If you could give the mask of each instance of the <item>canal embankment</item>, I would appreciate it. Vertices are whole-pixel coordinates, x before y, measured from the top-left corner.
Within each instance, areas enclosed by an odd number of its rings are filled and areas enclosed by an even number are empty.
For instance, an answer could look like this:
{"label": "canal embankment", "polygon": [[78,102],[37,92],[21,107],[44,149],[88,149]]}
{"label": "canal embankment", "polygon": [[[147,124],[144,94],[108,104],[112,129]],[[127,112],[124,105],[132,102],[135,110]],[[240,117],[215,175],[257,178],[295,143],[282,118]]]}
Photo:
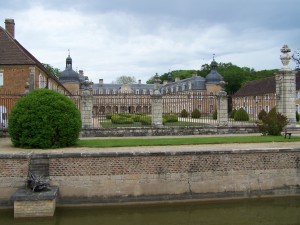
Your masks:
{"label": "canal embankment", "polygon": [[172,146],[154,147],[108,148],[101,149],[87,148],[69,148],[50,150],[30,150],[13,148],[8,138],[1,139],[0,162],[0,207],[13,207],[11,197],[15,191],[26,185],[28,172],[33,162],[37,164],[35,168],[47,177],[50,185],[59,187],[57,205],[101,204],[152,201],[189,200],[244,198],[271,196],[273,197],[299,195],[300,191],[300,143],[295,142],[283,143],[239,144],[207,145]]}

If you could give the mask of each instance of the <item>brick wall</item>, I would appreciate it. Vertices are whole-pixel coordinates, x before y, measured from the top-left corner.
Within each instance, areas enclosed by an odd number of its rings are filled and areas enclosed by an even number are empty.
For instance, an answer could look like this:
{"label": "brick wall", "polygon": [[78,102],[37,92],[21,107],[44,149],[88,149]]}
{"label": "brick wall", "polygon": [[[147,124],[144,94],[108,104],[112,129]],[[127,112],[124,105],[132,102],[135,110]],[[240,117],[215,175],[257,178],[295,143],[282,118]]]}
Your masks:
{"label": "brick wall", "polygon": [[[154,200],[204,198],[237,197],[246,197],[270,195],[295,195],[299,193],[300,176],[300,149],[293,150],[285,149],[276,150],[218,151],[174,152],[120,152],[66,153],[47,153],[37,157],[45,157],[49,159],[50,184],[59,187],[59,204],[82,203],[118,202],[127,201]],[[2,168],[0,178],[0,202],[8,202],[9,195],[18,185],[23,186],[26,176],[27,161],[15,155],[1,161]],[[7,189],[12,191],[3,193]],[[20,183],[15,183],[16,179]]]}
{"label": "brick wall", "polygon": [[0,67],[3,71],[4,79],[4,85],[0,87],[0,91],[9,91],[13,93],[22,94],[25,92],[25,83],[29,81],[29,73],[30,73],[28,64],[24,66],[0,66]]}
{"label": "brick wall", "polygon": [[11,204],[10,197],[18,188],[24,186],[25,184],[28,172],[29,164],[29,159],[26,157],[22,155],[17,156],[7,155],[0,155],[0,206],[3,205]]}

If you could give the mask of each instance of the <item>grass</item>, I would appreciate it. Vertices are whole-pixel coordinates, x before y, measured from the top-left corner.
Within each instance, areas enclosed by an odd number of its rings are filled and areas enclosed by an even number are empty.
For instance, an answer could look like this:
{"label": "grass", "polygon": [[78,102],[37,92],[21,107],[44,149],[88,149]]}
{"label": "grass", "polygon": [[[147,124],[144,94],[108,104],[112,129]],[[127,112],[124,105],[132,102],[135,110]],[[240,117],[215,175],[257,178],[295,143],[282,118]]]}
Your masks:
{"label": "grass", "polygon": [[79,140],[77,144],[78,147],[104,148],[109,147],[122,147],[145,146],[161,146],[184,145],[190,145],[213,144],[240,143],[257,143],[280,142],[296,142],[300,141],[300,137],[298,136],[291,137],[291,139],[286,139],[282,136],[233,136],[221,137],[198,137],[176,138],[124,138],[102,139],[89,139]]}

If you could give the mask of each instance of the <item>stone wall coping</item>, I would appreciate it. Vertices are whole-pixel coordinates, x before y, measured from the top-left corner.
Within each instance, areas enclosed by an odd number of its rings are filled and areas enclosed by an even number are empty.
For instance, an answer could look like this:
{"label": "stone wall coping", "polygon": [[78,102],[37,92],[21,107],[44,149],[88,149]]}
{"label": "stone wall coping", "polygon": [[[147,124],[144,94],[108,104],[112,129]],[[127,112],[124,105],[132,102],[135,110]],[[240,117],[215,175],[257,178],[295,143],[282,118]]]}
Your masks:
{"label": "stone wall coping", "polygon": [[56,198],[58,193],[58,189],[60,188],[54,186],[50,186],[47,191],[35,192],[27,188],[20,188],[11,196],[11,200],[16,201],[30,201],[47,200],[52,200]]}
{"label": "stone wall coping", "polygon": [[91,147],[91,152],[82,151],[82,152],[78,151],[68,152],[55,152],[35,153],[31,152],[18,154],[16,153],[11,154],[7,153],[3,154],[0,153],[0,159],[29,159],[27,158],[36,159],[40,158],[42,159],[49,158],[47,159],[56,158],[86,158],[109,157],[116,157],[137,156],[170,156],[193,155],[198,155],[221,154],[243,154],[264,153],[268,153],[299,152],[300,148],[273,148],[251,149],[238,149],[224,150],[220,149],[210,150],[202,150],[182,151],[178,150],[174,151],[117,151],[105,151],[105,149],[98,150],[96,153]]}

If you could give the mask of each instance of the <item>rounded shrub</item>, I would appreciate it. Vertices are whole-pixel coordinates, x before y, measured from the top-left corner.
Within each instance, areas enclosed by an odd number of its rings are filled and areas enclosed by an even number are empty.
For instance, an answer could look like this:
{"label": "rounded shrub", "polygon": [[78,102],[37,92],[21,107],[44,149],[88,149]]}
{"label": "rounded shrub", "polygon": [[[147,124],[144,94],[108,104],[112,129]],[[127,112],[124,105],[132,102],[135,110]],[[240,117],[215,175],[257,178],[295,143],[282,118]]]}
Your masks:
{"label": "rounded shrub", "polygon": [[241,108],[235,113],[234,120],[237,121],[249,121],[249,116],[247,112],[242,108]]}
{"label": "rounded shrub", "polygon": [[199,110],[198,109],[194,109],[191,114],[191,117],[194,118],[200,118],[201,116],[201,114]]}
{"label": "rounded shrub", "polygon": [[180,114],[181,117],[186,118],[188,117],[188,111],[187,113],[186,109],[183,109]]}
{"label": "rounded shrub", "polygon": [[230,114],[230,118],[233,119],[234,119],[235,113],[238,111],[235,109],[233,109]]}
{"label": "rounded shrub", "polygon": [[65,96],[57,92],[46,89],[40,89],[33,91],[19,100],[14,106],[9,117],[9,129],[8,129],[13,145],[17,147],[28,148],[56,148],[74,145],[78,139],[81,128],[81,118],[80,113],[72,100]]}
{"label": "rounded shrub", "polygon": [[258,117],[258,119],[261,120],[263,119],[263,116],[264,118],[267,114],[267,112],[263,109],[259,112]]}
{"label": "rounded shrub", "polygon": [[213,120],[217,120],[217,111],[216,109],[213,113]]}

